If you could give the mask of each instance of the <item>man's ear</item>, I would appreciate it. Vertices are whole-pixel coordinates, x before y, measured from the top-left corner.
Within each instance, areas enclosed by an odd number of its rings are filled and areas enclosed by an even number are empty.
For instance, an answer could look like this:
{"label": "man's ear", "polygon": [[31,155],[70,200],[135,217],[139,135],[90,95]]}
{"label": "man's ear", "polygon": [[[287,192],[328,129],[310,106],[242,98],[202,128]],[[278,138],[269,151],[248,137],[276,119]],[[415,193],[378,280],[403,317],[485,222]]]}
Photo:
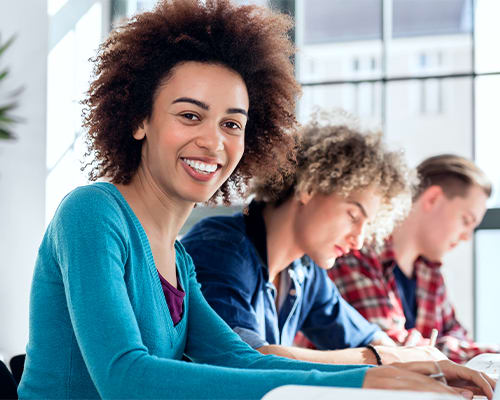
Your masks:
{"label": "man's ear", "polygon": [[302,205],[306,205],[311,199],[313,196],[313,194],[312,193],[300,192],[296,194],[299,201]]}
{"label": "man's ear", "polygon": [[424,210],[427,211],[431,210],[444,195],[442,187],[437,185],[433,185],[429,187],[420,195],[419,200]]}
{"label": "man's ear", "polygon": [[143,121],[136,130],[133,134],[134,139],[139,140],[139,141],[145,138],[146,136],[146,131],[145,127],[146,125],[146,121]]}

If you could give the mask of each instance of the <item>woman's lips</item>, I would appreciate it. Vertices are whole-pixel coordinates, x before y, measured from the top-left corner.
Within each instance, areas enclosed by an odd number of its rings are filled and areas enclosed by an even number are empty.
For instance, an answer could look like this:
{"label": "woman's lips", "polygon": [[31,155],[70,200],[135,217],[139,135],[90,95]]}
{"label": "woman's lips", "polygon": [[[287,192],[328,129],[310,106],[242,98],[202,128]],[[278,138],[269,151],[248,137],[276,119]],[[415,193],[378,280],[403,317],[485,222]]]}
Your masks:
{"label": "woman's lips", "polygon": [[216,170],[212,172],[207,172],[199,170],[191,166],[183,159],[181,159],[181,163],[184,169],[187,173],[189,175],[194,179],[198,181],[205,182],[209,181],[210,180],[217,174],[220,169],[220,168],[219,164]]}

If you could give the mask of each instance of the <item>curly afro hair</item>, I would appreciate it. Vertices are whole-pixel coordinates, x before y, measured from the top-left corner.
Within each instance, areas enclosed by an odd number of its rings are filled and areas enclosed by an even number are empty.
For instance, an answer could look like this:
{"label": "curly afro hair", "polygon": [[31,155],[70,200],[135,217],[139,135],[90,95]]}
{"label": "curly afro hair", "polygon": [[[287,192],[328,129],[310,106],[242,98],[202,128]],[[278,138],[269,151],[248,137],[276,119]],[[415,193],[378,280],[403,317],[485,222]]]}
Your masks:
{"label": "curly afro hair", "polygon": [[380,210],[368,226],[367,239],[377,245],[381,244],[383,240],[393,229],[395,224],[403,219],[411,209],[412,195],[418,183],[415,170],[408,167],[402,153],[388,150],[383,145],[381,132],[365,132],[358,127],[355,119],[345,112],[329,113],[323,112],[315,115],[310,123],[295,135],[297,149],[295,171],[290,174],[285,172],[281,181],[255,179],[251,186],[257,200],[280,203],[296,193],[317,193],[328,194],[335,193],[347,196],[353,191],[375,186],[382,200]]}
{"label": "curly afro hair", "polygon": [[288,170],[292,157],[293,141],[289,133],[296,127],[295,104],[301,89],[295,80],[291,59],[295,50],[287,35],[293,25],[290,17],[259,6],[236,6],[228,0],[162,0],[152,12],[141,13],[113,31],[99,49],[94,60],[94,78],[84,100],[84,127],[88,130],[87,143],[88,149],[87,156],[92,155],[95,159],[84,167],[90,167],[89,179],[107,178],[114,183],[128,184],[140,165],[142,142],[135,140],[132,136],[142,121],[151,116],[155,94],[162,81],[168,78],[173,67],[182,62],[193,61],[220,64],[237,72],[246,84],[249,97],[249,117],[245,133],[245,152],[235,171],[212,198],[212,202],[222,199],[224,203],[229,203],[231,190],[244,195],[249,178],[254,175],[267,179],[280,179],[277,170]]}

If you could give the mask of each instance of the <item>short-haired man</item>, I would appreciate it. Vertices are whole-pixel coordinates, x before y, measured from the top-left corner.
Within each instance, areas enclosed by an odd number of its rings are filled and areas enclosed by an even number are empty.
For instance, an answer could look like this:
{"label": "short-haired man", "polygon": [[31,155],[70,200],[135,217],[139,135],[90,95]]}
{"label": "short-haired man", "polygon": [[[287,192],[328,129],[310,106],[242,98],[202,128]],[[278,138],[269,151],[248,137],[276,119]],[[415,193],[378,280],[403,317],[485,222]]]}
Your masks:
{"label": "short-haired man", "polygon": [[454,362],[465,362],[479,353],[500,351],[500,347],[477,345],[456,318],[454,309],[447,298],[445,284],[440,269],[442,256],[461,242],[470,239],[474,229],[483,218],[486,208],[486,202],[491,193],[491,184],[483,172],[471,161],[455,155],[439,155],[425,160],[417,168],[421,181],[415,196],[410,214],[394,231],[381,250],[376,251],[366,246],[338,259],[334,268],[329,271],[329,275],[345,299],[370,321],[378,324],[398,344],[428,344],[433,328],[438,330],[437,347]]}

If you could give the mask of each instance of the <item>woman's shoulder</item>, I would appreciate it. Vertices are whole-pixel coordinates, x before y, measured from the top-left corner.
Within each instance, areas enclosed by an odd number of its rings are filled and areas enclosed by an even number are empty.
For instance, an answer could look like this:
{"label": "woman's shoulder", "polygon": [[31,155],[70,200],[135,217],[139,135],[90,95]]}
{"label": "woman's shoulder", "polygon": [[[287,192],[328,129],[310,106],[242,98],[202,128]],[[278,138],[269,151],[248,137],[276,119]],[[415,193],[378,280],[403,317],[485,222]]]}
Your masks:
{"label": "woman's shoulder", "polygon": [[52,220],[50,226],[57,229],[64,227],[73,226],[77,229],[83,225],[88,226],[95,224],[104,225],[108,222],[114,225],[123,227],[127,216],[126,205],[125,201],[115,186],[111,184],[102,182],[104,183],[96,183],[84,186],[78,187],[73,190],[64,197],[56,211]]}
{"label": "woman's shoulder", "polygon": [[74,214],[88,214],[90,212],[94,212],[103,213],[114,209],[118,209],[120,204],[120,199],[117,195],[118,191],[115,186],[109,183],[100,182],[75,188],[64,197],[59,206],[55,215],[69,213]]}

